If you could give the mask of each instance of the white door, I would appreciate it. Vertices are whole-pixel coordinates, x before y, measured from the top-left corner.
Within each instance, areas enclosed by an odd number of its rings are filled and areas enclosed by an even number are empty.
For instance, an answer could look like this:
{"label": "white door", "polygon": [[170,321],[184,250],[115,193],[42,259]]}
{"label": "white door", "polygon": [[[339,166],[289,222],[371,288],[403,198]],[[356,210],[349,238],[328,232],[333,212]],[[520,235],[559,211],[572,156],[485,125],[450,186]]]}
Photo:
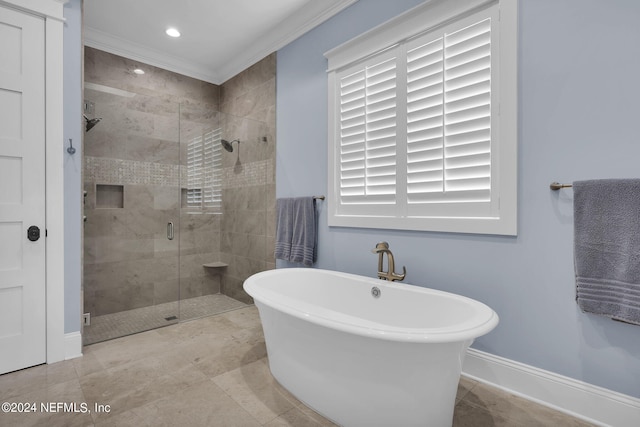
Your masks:
{"label": "white door", "polygon": [[[45,271],[45,104],[44,22],[41,18],[0,7],[0,374],[46,362]],[[32,226],[39,227],[41,236],[35,241],[35,234],[28,239],[28,229]]]}

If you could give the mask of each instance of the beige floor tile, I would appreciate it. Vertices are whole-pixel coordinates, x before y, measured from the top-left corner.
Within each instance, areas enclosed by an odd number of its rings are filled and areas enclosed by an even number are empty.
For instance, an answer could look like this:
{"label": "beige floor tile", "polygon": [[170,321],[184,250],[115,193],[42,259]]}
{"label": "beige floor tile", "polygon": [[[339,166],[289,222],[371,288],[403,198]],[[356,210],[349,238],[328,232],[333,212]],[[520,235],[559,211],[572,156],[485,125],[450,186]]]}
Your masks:
{"label": "beige floor tile", "polygon": [[203,427],[207,426],[236,427],[256,427],[260,425],[252,416],[226,394],[211,380],[207,380],[181,391],[178,395],[168,396],[138,408],[133,411],[138,417],[144,420],[148,425],[159,426],[176,426]]}
{"label": "beige floor tile", "polygon": [[105,368],[108,368],[162,353],[173,347],[171,340],[165,338],[156,331],[145,332],[95,344],[86,347]]}
{"label": "beige floor tile", "polygon": [[253,344],[233,339],[224,346],[212,347],[210,353],[202,355],[194,360],[194,365],[209,377],[215,377],[224,373],[238,368],[266,357],[266,348],[264,343],[259,343]]}
{"label": "beige floor tile", "polygon": [[62,427],[75,427],[92,426],[93,422],[90,412],[91,408],[86,403],[77,378],[73,380],[48,386],[32,391],[25,395],[17,396],[2,401],[14,403],[20,405],[29,404],[29,412],[15,413],[0,413],[0,426],[18,426],[22,427],[35,426]]}
{"label": "beige floor tile", "polygon": [[516,425],[499,415],[490,413],[490,412],[481,408],[469,404],[463,400],[456,405],[453,420],[453,427],[513,427]]}
{"label": "beige floor tile", "polygon": [[[250,427],[265,425],[270,427],[287,426],[319,426],[336,427],[333,423],[304,405],[277,383],[270,373],[259,315],[254,306],[208,318],[201,319],[85,347],[81,358],[49,365],[44,365],[0,376],[0,401],[45,403],[49,402],[86,403],[91,410],[96,403],[110,406],[110,413],[72,413],[0,414],[0,426],[80,426],[141,426],[229,426]],[[590,425],[574,418],[464,377],[459,382],[453,426],[457,427],[514,426],[554,426],[585,427]]]}
{"label": "beige floor tile", "polygon": [[484,410],[495,416],[504,418],[517,425],[528,426],[543,426],[584,427],[593,425],[560,412],[525,399],[484,384],[478,384],[463,397],[462,402]]}
{"label": "beige floor tile", "polygon": [[478,384],[478,382],[469,378],[461,377],[458,385],[456,399],[456,403],[457,403],[466,396],[469,391]]}
{"label": "beige floor tile", "polygon": [[2,375],[0,375],[0,400],[6,400],[15,396],[23,395],[30,392],[35,392],[53,385],[69,381],[77,378],[76,372],[72,361],[65,361],[47,365],[42,365]]}
{"label": "beige floor tile", "polygon": [[91,345],[83,348],[83,356],[70,360],[73,364],[78,377],[80,377],[94,373],[105,369],[104,365],[98,359],[91,349]]}
{"label": "beige floor tile", "polygon": [[137,414],[133,410],[129,410],[105,419],[98,420],[95,424],[95,427],[148,427],[152,426],[147,420]]}
{"label": "beige floor tile", "polygon": [[224,337],[229,336],[238,330],[238,326],[225,317],[218,315],[177,324],[169,327],[161,328],[156,331],[159,335],[167,339],[171,340],[172,343],[177,344],[194,340],[203,339],[215,340]]}
{"label": "beige floor tile", "polygon": [[321,426],[326,427],[336,427],[337,425],[316,412],[312,409],[308,407],[301,403],[298,405],[298,409]]}
{"label": "beige floor tile", "polygon": [[212,380],[234,400],[262,424],[267,423],[296,407],[297,401],[290,401],[290,394],[279,385],[272,376],[267,365],[264,360],[259,360],[221,375]]}
{"label": "beige floor tile", "polygon": [[95,420],[105,419],[170,395],[174,396],[195,383],[204,381],[208,378],[192,364],[185,359],[180,360],[180,355],[174,354],[170,357],[150,357],[111,368],[82,377],[80,381],[84,395],[90,405],[99,404],[110,405],[111,409],[110,413],[92,414]]}
{"label": "beige floor tile", "polygon": [[254,305],[249,307],[232,311],[223,314],[220,316],[229,320],[241,328],[251,328],[257,325],[261,325],[258,310]]}
{"label": "beige floor tile", "polygon": [[266,424],[265,427],[319,427],[327,425],[325,424],[321,424],[296,407],[288,411]]}

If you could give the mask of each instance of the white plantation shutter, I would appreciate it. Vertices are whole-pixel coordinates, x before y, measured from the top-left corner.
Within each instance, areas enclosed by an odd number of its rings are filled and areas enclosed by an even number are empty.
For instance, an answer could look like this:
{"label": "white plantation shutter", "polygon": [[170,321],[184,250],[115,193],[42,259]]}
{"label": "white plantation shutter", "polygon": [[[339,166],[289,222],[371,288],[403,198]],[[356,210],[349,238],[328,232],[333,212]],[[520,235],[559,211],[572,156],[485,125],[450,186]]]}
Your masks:
{"label": "white plantation shutter", "polygon": [[[517,211],[517,113],[517,83],[516,2],[497,0],[491,4],[470,0],[469,10],[460,10],[461,3],[438,2],[438,7],[425,4],[398,18],[387,29],[384,25],[325,54],[329,59],[330,105],[330,173],[329,224],[359,227],[428,230],[499,234],[515,234]],[[385,33],[398,38],[373,52],[372,46],[383,41]],[[420,34],[412,34],[406,29],[426,25]],[[437,9],[442,14],[441,21],[432,12]]]}
{"label": "white plantation shutter", "polygon": [[202,203],[203,174],[202,165],[203,161],[202,136],[196,136],[189,141],[187,147],[187,206],[191,212],[192,211],[201,209]]}
{"label": "white plantation shutter", "polygon": [[221,213],[222,175],[221,130],[215,129],[193,138],[187,144],[187,207],[190,213]]}
{"label": "white plantation shutter", "polygon": [[222,160],[221,129],[215,129],[204,134],[203,157],[204,185],[203,186],[203,209],[210,212],[221,212],[222,206]]}
{"label": "white plantation shutter", "polygon": [[339,188],[341,204],[347,205],[394,204],[396,191],[396,99],[397,95],[396,80],[396,57],[375,59],[346,72],[340,80],[339,98],[340,108],[339,128],[340,136],[339,159],[340,168]]}
{"label": "white plantation shutter", "polygon": [[443,52],[443,40],[441,36],[432,41],[408,51],[407,56],[407,193],[408,203],[415,203],[427,200],[427,196],[442,193],[444,189],[444,116],[443,101],[444,97],[443,76],[444,67]]}
{"label": "white plantation shutter", "polygon": [[445,118],[445,182],[444,193],[454,193],[453,200],[466,201],[490,201],[491,184],[491,19],[489,18],[465,28],[446,35],[444,39],[445,47],[445,92],[444,96]]}
{"label": "white plantation shutter", "polygon": [[466,202],[489,202],[491,198],[491,19],[487,18],[460,29],[460,24],[448,26],[449,31],[440,31],[435,35],[430,35],[412,42],[407,55],[407,204]]}

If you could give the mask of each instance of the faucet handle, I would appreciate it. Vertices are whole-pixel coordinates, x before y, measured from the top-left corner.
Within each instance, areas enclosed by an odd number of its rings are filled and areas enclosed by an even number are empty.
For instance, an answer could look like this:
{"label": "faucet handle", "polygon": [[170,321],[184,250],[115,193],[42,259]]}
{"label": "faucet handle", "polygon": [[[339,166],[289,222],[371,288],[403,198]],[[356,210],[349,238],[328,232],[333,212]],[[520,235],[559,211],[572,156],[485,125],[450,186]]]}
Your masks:
{"label": "faucet handle", "polygon": [[381,252],[385,250],[389,250],[389,245],[387,242],[383,241],[378,243],[377,243],[375,248],[370,251],[373,253],[377,253]]}
{"label": "faucet handle", "polygon": [[391,281],[403,281],[406,276],[406,268],[407,267],[403,266],[403,272],[402,274],[398,274],[392,271],[391,270],[390,274],[392,278]]}

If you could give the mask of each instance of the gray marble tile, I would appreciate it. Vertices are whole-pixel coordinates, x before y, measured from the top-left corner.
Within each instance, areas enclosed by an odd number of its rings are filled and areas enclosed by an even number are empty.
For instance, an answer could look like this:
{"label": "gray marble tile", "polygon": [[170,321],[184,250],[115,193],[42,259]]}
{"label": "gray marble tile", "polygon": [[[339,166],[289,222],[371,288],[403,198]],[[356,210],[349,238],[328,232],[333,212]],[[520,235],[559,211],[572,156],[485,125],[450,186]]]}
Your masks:
{"label": "gray marble tile", "polygon": [[[129,160],[149,162],[154,163],[179,164],[180,160],[180,147],[176,140],[167,140],[167,136],[172,134],[162,134],[157,137],[152,137],[133,135],[128,134],[124,138],[124,147],[117,151],[117,158]],[[105,157],[114,157],[112,156],[102,156]]]}
{"label": "gray marble tile", "polygon": [[[212,104],[215,108],[219,101],[220,95],[220,88],[215,85],[145,64],[85,46],[85,81],[97,83],[149,96],[163,97],[170,101],[179,102],[189,101]],[[145,69],[145,75],[139,76],[130,71],[137,67]]]}
{"label": "gray marble tile", "polygon": [[264,359],[262,359],[216,377],[213,380],[222,390],[245,409],[249,413],[262,424],[268,423],[295,408],[298,401],[294,398],[274,380]]}
{"label": "gray marble tile", "polygon": [[80,381],[82,389],[88,404],[92,406],[96,403],[111,405],[111,413],[93,413],[94,420],[104,419],[146,404],[146,403],[166,397],[170,389],[173,396],[193,385],[206,380],[206,377],[185,358],[175,357],[169,358],[163,355],[143,358],[132,362],[82,377]]}
{"label": "gray marble tile", "polygon": [[[258,310],[253,306],[222,314],[88,346],[83,349],[84,357],[73,360],[31,368],[0,376],[0,397],[3,402],[85,402],[91,407],[96,403],[110,405],[111,412],[100,414],[0,414],[0,425],[43,426],[173,426],[177,425],[198,426],[335,426],[330,421],[308,408],[279,385],[270,374]],[[542,406],[463,377],[459,384],[453,422],[453,427],[524,426],[585,426],[589,424]]]}
{"label": "gray marble tile", "polygon": [[[11,398],[6,402],[23,404],[27,402],[35,406],[35,411],[24,413],[0,413],[0,423],[5,426],[29,426],[76,427],[93,426],[93,421],[90,412],[92,408],[87,405],[77,378],[66,382],[47,385],[41,383],[40,388],[25,395]],[[59,407],[57,403],[67,404],[67,407]]]}
{"label": "gray marble tile", "polygon": [[[300,407],[296,407],[286,412],[264,425],[266,427],[310,427],[333,426],[338,426],[325,419],[321,422],[302,411]],[[319,418],[322,416],[318,415],[316,416]]]}
{"label": "gray marble tile", "polygon": [[159,280],[153,282],[154,288],[154,293],[153,304],[155,305],[169,302],[174,301],[178,301],[180,297],[180,293],[179,280],[175,279],[168,280]]}
{"label": "gray marble tile", "polygon": [[133,410],[138,417],[151,425],[158,426],[168,426],[185,425],[192,426],[251,427],[260,425],[250,414],[234,401],[212,381],[208,380],[194,385],[180,392],[182,398],[176,399],[173,395],[139,407]]}
{"label": "gray marble tile", "polygon": [[229,340],[226,340],[223,346],[218,343],[210,343],[206,346],[201,346],[202,350],[195,349],[191,355],[198,354],[193,360],[194,365],[206,375],[210,377],[214,377],[235,369],[263,358],[266,356],[266,348],[263,342],[253,344],[233,337]]}
{"label": "gray marble tile", "polygon": [[473,406],[464,401],[462,401],[455,406],[453,421],[453,427],[510,427],[515,425],[524,426],[524,424],[515,424],[503,417],[497,414],[491,412],[485,409]]}
{"label": "gray marble tile", "polygon": [[232,298],[247,304],[253,304],[253,299],[244,291],[243,286],[244,278],[242,279],[227,275],[225,275],[222,280],[222,293]]}
{"label": "gray marble tile", "polygon": [[[483,384],[477,384],[464,396],[458,405],[471,406],[479,410],[485,411],[492,417],[497,420],[507,420],[512,425],[516,425],[531,426],[535,425],[548,426],[590,426],[590,424],[574,418],[555,410],[537,404],[533,402],[500,390]],[[495,424],[498,425],[510,425],[508,424]]]}
{"label": "gray marble tile", "polygon": [[478,382],[469,378],[462,376],[459,381],[456,398],[456,402],[458,402],[466,396],[470,390],[478,384]]}
{"label": "gray marble tile", "polygon": [[76,379],[76,373],[73,362],[69,361],[65,361],[47,365],[42,365],[23,370],[18,371],[8,374],[0,375],[0,399],[5,400],[35,392],[41,389]]}
{"label": "gray marble tile", "polygon": [[126,282],[116,281],[113,286],[100,288],[95,293],[95,311],[91,314],[98,316],[153,305],[154,301],[154,284],[151,282],[133,284]]}

